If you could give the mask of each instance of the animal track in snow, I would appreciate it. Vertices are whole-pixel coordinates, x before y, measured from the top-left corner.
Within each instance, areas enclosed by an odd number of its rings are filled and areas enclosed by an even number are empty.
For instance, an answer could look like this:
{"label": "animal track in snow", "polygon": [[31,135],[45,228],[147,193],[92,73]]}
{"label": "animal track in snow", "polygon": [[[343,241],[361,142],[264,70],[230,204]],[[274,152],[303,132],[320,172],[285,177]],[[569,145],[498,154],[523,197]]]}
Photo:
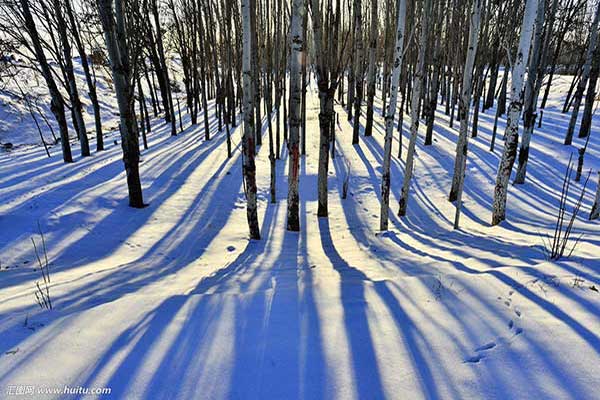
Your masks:
{"label": "animal track in snow", "polygon": [[[464,363],[478,363],[486,357],[489,351],[496,348],[500,345],[509,345],[513,339],[522,334],[524,331],[523,327],[516,326],[514,320],[510,319],[508,323],[508,330],[513,334],[508,337],[501,335],[494,341],[489,342],[474,349],[475,354],[465,358]],[[512,305],[512,296],[515,290],[510,290],[506,299],[500,296],[497,297],[498,300],[503,302],[505,306],[512,309],[518,318],[522,318],[522,311],[517,307]]]}

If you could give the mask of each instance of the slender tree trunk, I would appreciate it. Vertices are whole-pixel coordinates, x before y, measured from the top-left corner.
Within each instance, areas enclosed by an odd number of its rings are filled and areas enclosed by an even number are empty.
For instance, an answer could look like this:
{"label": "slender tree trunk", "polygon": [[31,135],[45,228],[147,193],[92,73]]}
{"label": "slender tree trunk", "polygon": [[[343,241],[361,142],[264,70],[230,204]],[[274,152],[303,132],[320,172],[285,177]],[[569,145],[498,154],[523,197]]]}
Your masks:
{"label": "slender tree trunk", "polygon": [[368,80],[366,121],[365,132],[365,136],[372,136],[373,120],[373,106],[376,89],[377,57],[377,45],[378,35],[377,24],[378,22],[377,17],[378,5],[377,0],[371,0],[371,24],[369,52]]}
{"label": "slender tree trunk", "polygon": [[85,76],[90,101],[91,101],[94,114],[96,137],[96,150],[100,151],[104,150],[103,136],[99,102],[97,95],[95,78],[93,79],[90,69],[88,58],[85,48],[81,40],[80,33],[71,5],[70,0],[66,0],[65,3],[67,15],[70,23],[73,37],[80,56],[82,68]]}
{"label": "slender tree trunk", "polygon": [[48,88],[51,99],[50,108],[55,117],[59,127],[63,159],[65,163],[73,162],[69,140],[67,123],[64,109],[65,107],[64,100],[59,90],[53,75],[52,71],[42,47],[40,38],[29,5],[29,0],[20,0],[21,8],[27,31],[31,39],[33,49]]}
{"label": "slender tree trunk", "polygon": [[589,42],[581,79],[580,79],[574,96],[573,109],[564,143],[566,145],[570,145],[572,142],[573,136],[584,91],[588,82],[588,79],[590,75],[593,58],[597,44],[598,34],[598,27],[600,16],[600,1],[597,6],[593,23],[591,27]]}
{"label": "slender tree trunk", "polygon": [[536,106],[538,97],[539,87],[536,80],[543,78],[538,69],[541,59],[543,32],[543,28],[545,16],[545,1],[540,0],[538,7],[533,45],[529,65],[529,71],[525,88],[524,103],[524,125],[522,139],[519,151],[517,172],[513,183],[522,185],[525,181],[530,145],[536,118]]}
{"label": "slender tree trunk", "polygon": [[257,211],[257,194],[256,177],[255,154],[253,101],[254,95],[253,91],[252,50],[252,34],[251,14],[253,11],[251,8],[251,0],[242,0],[241,3],[243,26],[243,55],[242,59],[243,77],[243,102],[244,128],[242,145],[243,157],[243,168],[244,186],[247,202],[247,217],[251,239],[260,240],[260,234]]}
{"label": "slender tree trunk", "polygon": [[419,50],[417,64],[414,75],[414,84],[412,92],[411,107],[411,133],[409,142],[405,167],[405,171],[399,204],[398,216],[406,216],[407,205],[414,164],[414,156],[419,124],[419,105],[423,86],[423,82],[425,70],[425,58],[427,50],[427,38],[432,5],[432,0],[424,0],[421,22],[421,29],[419,41]]}
{"label": "slender tree trunk", "polygon": [[597,188],[593,205],[589,216],[589,221],[594,220],[600,218],[600,171],[598,171],[598,181]]}
{"label": "slender tree trunk", "polygon": [[146,132],[146,128],[144,124],[145,108],[144,101],[144,97],[141,84],[141,79],[137,79],[138,87],[139,104],[140,114],[140,124],[143,142],[144,149],[148,149],[148,146]]}
{"label": "slender tree trunk", "polygon": [[403,61],[406,14],[406,0],[399,0],[397,23],[396,39],[395,43],[393,68],[390,89],[390,99],[385,118],[385,130],[383,167],[381,188],[382,200],[380,218],[380,230],[384,231],[388,229],[389,211],[390,179],[391,181],[390,170],[394,122],[394,118],[397,106],[398,90]]}
{"label": "slender tree trunk", "polygon": [[292,6],[291,25],[291,43],[290,66],[290,102],[289,125],[289,140],[288,145],[289,149],[288,192],[287,229],[291,231],[300,231],[299,216],[299,195],[298,191],[299,179],[299,132],[301,124],[301,107],[302,95],[301,91],[302,71],[302,64],[304,49],[303,21],[305,15],[304,4],[304,0],[293,0]]}
{"label": "slender tree trunk", "polygon": [[[468,120],[473,78],[473,68],[477,51],[481,18],[482,0],[473,0],[473,4],[470,19],[470,23],[467,54],[463,73],[462,90],[459,105],[460,128],[456,151],[453,185],[450,196],[451,200],[455,192],[456,210],[454,224],[454,229],[458,229],[459,225],[462,203],[462,197],[466,167],[468,144]],[[477,109],[478,104],[474,105]]]}
{"label": "slender tree trunk", "polygon": [[134,108],[133,85],[131,77],[131,69],[129,57],[129,50],[127,40],[128,34],[125,20],[123,0],[116,0],[113,13],[113,0],[97,0],[100,18],[108,51],[120,115],[121,135],[121,141],[129,194],[129,206],[137,208],[145,207],[143,200],[139,172],[139,152],[138,135]]}
{"label": "slender tree trunk", "polygon": [[81,147],[81,154],[83,157],[90,156],[90,148],[82,112],[82,108],[74,73],[72,59],[71,47],[67,32],[66,22],[64,18],[61,3],[57,0],[53,0],[53,4],[61,46],[63,51],[64,65],[65,74],[68,81],[67,84],[72,107],[72,112]]}
{"label": "slender tree trunk", "polygon": [[521,28],[521,32],[517,56],[512,71],[511,94],[511,99],[508,111],[504,142],[504,149],[498,170],[494,194],[492,225],[498,225],[501,221],[505,220],[508,183],[515,160],[517,151],[518,139],[518,127],[523,105],[523,82],[525,71],[529,58],[530,47],[535,23],[538,5],[538,0],[527,0]]}
{"label": "slender tree trunk", "polygon": [[593,62],[590,74],[587,94],[586,94],[584,106],[584,112],[582,118],[578,137],[581,138],[587,137],[590,133],[592,120],[593,108],[596,98],[596,88],[600,72],[600,45],[597,44],[593,59]]}
{"label": "slender tree trunk", "polygon": [[361,0],[354,0],[355,36],[355,76],[354,80],[355,86],[354,107],[353,136],[352,144],[359,144],[359,134],[360,122],[361,106],[363,98],[363,52],[362,29],[362,7]]}

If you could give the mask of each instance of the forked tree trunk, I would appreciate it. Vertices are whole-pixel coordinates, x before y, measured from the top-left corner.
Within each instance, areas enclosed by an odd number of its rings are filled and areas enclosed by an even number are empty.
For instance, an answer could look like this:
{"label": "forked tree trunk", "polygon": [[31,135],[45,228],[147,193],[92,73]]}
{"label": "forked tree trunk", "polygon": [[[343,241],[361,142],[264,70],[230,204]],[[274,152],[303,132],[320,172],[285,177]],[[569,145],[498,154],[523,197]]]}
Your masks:
{"label": "forked tree trunk", "polygon": [[511,94],[511,99],[509,107],[504,140],[504,147],[502,156],[498,170],[494,193],[492,225],[497,225],[506,218],[506,206],[508,185],[511,173],[516,157],[518,142],[518,129],[523,103],[523,83],[526,67],[528,62],[531,42],[538,6],[538,0],[527,0],[525,7],[525,12],[523,17],[517,55],[512,71]]}
{"label": "forked tree trunk", "polygon": [[540,0],[536,21],[534,40],[529,65],[529,71],[525,88],[524,103],[524,123],[522,139],[519,151],[517,172],[513,183],[522,185],[525,181],[531,139],[537,116],[535,112],[539,89],[537,85],[537,79],[542,79],[538,70],[541,56],[543,33],[543,29],[545,14],[545,2]]}
{"label": "forked tree trunk", "polygon": [[382,196],[382,200],[380,218],[380,231],[388,230],[389,208],[390,180],[390,170],[395,112],[396,112],[400,75],[402,69],[404,50],[404,43],[406,16],[406,0],[399,0],[397,21],[396,40],[395,44],[393,69],[390,88],[390,99],[385,118],[385,133],[383,166],[381,190]]}
{"label": "forked tree trunk", "polygon": [[54,78],[52,71],[42,47],[40,38],[29,5],[29,0],[20,0],[21,8],[26,29],[31,39],[33,49],[49,91],[51,97],[50,108],[56,119],[59,126],[63,160],[66,163],[73,162],[69,140],[67,123],[64,109],[65,107],[64,101]]}

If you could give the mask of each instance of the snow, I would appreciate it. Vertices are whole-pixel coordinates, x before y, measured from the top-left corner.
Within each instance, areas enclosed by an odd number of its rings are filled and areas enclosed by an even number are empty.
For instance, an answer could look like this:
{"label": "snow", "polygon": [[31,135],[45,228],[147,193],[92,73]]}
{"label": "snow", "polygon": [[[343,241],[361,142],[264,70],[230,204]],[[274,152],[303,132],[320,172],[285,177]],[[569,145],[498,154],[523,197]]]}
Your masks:
{"label": "snow", "polygon": [[[147,209],[127,208],[127,194],[118,135],[110,133],[107,150],[65,166],[55,146],[49,159],[40,146],[25,146],[0,154],[0,389],[17,384],[41,387],[111,387],[111,398],[309,398],[594,398],[600,383],[600,292],[600,233],[600,224],[587,221],[597,177],[593,174],[574,233],[585,233],[573,256],[555,263],[545,260],[540,235],[551,234],[568,157],[583,143],[577,138],[572,148],[561,145],[568,119],[559,109],[570,80],[559,76],[544,116],[543,128],[534,131],[526,185],[510,186],[506,222],[490,227],[493,186],[503,142],[498,140],[495,153],[488,152],[495,109],[480,115],[479,137],[470,140],[461,230],[452,230],[453,205],[446,200],[450,185],[458,123],[452,129],[439,106],[433,147],[422,146],[422,124],[406,218],[396,218],[404,162],[393,157],[390,232],[378,232],[383,126],[378,108],[373,136],[351,146],[352,127],[340,105],[335,158],[329,166],[329,219],[317,219],[318,97],[309,91],[307,118],[307,156],[300,161],[301,233],[286,232],[287,154],[277,164],[277,204],[269,204],[269,168],[267,135],[256,159],[262,241],[249,241],[241,174],[240,127],[233,132],[234,156],[228,160],[225,135],[212,121],[212,141],[203,141],[203,125],[192,126],[184,116],[185,132],[174,138],[165,124],[155,119],[148,148],[142,151],[141,175]],[[39,242],[38,221],[44,236],[50,262],[52,311],[40,310],[34,299],[35,281],[41,280],[30,237]],[[584,171],[600,169],[599,121],[595,115]],[[348,199],[340,199],[345,173],[351,174]],[[505,120],[501,118],[498,139],[502,139]],[[569,207],[576,201],[577,189],[569,197]],[[393,154],[397,154],[398,139],[395,133]]]}

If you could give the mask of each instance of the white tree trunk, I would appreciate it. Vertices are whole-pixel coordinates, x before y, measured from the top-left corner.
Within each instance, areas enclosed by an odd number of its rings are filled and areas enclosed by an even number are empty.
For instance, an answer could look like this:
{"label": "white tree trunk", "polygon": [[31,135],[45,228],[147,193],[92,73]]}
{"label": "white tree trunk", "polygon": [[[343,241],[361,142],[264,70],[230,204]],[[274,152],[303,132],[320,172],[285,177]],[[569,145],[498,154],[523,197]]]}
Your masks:
{"label": "white tree trunk", "polygon": [[518,129],[523,103],[523,84],[524,76],[529,57],[531,43],[537,12],[538,4],[538,0],[527,0],[525,7],[525,12],[523,17],[517,55],[513,66],[511,88],[511,97],[506,124],[504,148],[498,171],[495,188],[493,206],[492,225],[496,225],[505,220],[508,185],[511,173],[516,157],[518,142]]}
{"label": "white tree trunk", "polygon": [[252,54],[251,37],[252,33],[251,14],[250,0],[242,0],[241,4],[242,14],[243,36],[242,70],[243,78],[243,109],[244,125],[242,146],[243,154],[243,172],[245,187],[244,185],[247,202],[247,216],[251,239],[260,239],[260,233],[257,212],[257,197],[256,176],[255,153],[253,101],[252,58]]}
{"label": "white tree trunk", "polygon": [[419,40],[419,50],[417,64],[414,75],[414,82],[411,101],[411,129],[406,161],[405,168],[405,172],[399,205],[399,210],[398,215],[402,216],[406,215],[410,184],[414,163],[414,156],[418,130],[419,126],[419,105],[421,97],[424,75],[425,58],[427,49],[427,40],[431,10],[432,6],[432,0],[425,0],[423,7],[423,13],[421,23],[421,30]]}
{"label": "white tree trunk", "polygon": [[[456,183],[456,209],[454,225],[455,230],[459,227],[460,214],[462,203],[462,199],[468,147],[468,127],[469,107],[471,100],[473,73],[475,58],[477,53],[481,16],[482,0],[473,0],[473,7],[471,13],[468,43],[468,47],[463,75],[462,90],[459,105],[460,130],[457,144],[453,182],[453,187]],[[474,107],[478,107],[477,103]]]}
{"label": "white tree trunk", "polygon": [[303,29],[303,21],[305,13],[305,7],[304,0],[293,0],[292,6],[291,25],[291,44],[290,62],[290,102],[289,125],[289,140],[288,144],[289,152],[288,177],[288,190],[287,229],[291,231],[299,231],[299,195],[298,191],[299,181],[299,160],[300,156],[299,147],[299,134],[301,122],[301,110],[302,90],[301,86],[302,74],[303,46],[304,46]]}
{"label": "white tree trunk", "polygon": [[522,185],[525,181],[530,144],[536,117],[535,113],[539,90],[537,83],[537,79],[543,79],[538,72],[542,47],[543,29],[545,14],[545,1],[540,1],[536,20],[534,40],[532,51],[532,56],[530,57],[529,70],[525,89],[524,102],[524,121],[522,141],[519,150],[518,165],[514,183]]}
{"label": "white tree trunk", "polygon": [[400,0],[399,4],[397,22],[396,43],[394,53],[394,57],[393,70],[391,79],[390,100],[385,118],[385,132],[384,151],[383,168],[381,189],[382,199],[380,218],[380,230],[384,231],[388,229],[389,208],[390,180],[390,170],[393,134],[395,113],[397,107],[398,89],[402,67],[404,51],[404,42],[406,19],[406,0]]}

